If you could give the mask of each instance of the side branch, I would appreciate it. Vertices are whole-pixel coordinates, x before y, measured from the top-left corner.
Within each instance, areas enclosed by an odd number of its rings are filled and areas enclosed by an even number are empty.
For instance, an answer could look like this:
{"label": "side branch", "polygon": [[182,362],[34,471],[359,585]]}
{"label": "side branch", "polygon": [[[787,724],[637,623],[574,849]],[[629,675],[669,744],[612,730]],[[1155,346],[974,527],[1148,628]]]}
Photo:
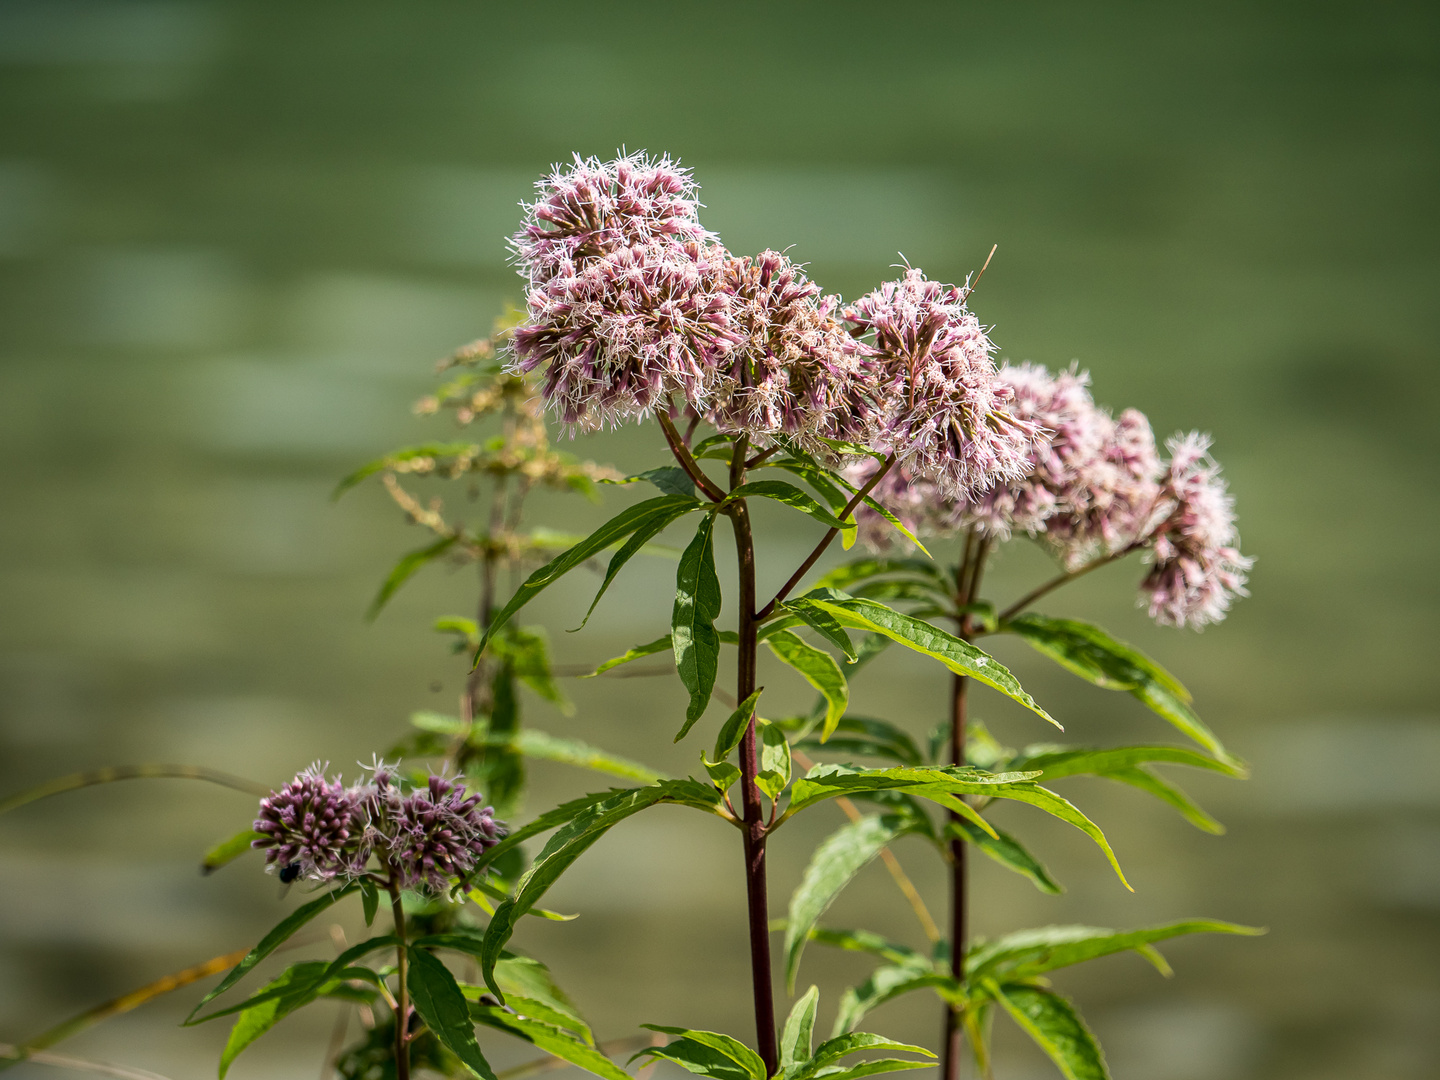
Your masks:
{"label": "side branch", "polygon": [[[757,613],[757,619],[762,620],[768,617],[799,583],[824,553],[841,530],[832,527],[767,605]],[[864,499],[885,476],[896,462],[896,454],[892,452],[886,458],[880,469],[856,492],[839,515],[841,521],[847,520]]]}
{"label": "side branch", "polygon": [[673,455],[687,474],[700,490],[713,502],[721,502],[725,497],[725,493],[704,474],[671,420],[662,410],[656,410],[655,415]]}

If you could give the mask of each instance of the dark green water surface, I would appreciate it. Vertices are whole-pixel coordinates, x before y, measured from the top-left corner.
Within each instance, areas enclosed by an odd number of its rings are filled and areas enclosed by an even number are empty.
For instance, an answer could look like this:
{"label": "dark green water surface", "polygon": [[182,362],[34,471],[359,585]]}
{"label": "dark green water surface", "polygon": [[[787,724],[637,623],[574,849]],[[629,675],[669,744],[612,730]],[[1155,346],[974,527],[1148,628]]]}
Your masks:
{"label": "dark green water surface", "polygon": [[[1126,927],[1198,914],[1269,926],[1265,939],[1195,939],[1166,949],[1179,975],[1168,983],[1134,957],[1112,958],[1057,980],[1080,999],[1121,1080],[1418,1080],[1440,1074],[1440,577],[1438,566],[1440,23],[1427,5],[1337,4],[237,4],[5,1],[0,17],[0,796],[59,773],[114,763],[192,761],[278,782],[317,757],[342,768],[386,744],[412,708],[450,709],[463,672],[426,627],[434,615],[470,609],[473,580],[431,569],[372,626],[361,613],[396,553],[420,543],[377,488],[327,503],[335,478],[385,449],[447,430],[409,414],[438,356],[481,333],[518,289],[501,244],[533,177],[571,152],[669,151],[697,170],[709,224],[738,252],[790,245],[826,288],[853,297],[892,275],[900,254],[935,277],[958,279],[1001,245],[974,303],[1008,358],[1088,367],[1101,402],[1145,409],[1159,431],[1207,428],[1237,496],[1255,596],[1204,635],[1155,629],[1133,605],[1134,565],[1106,570],[1057,598],[1052,611],[1098,618],[1172,667],[1255,779],[1183,778],[1231,831],[1214,839],[1128,791],[1078,780],[1065,790],[1108,830],[1137,890],[1128,895],[1080,838],[1013,812],[1069,892],[1051,899],[1000,869],[978,868],[976,930],[984,934],[1053,921]],[[158,780],[96,788],[0,817],[0,1041],[17,1042],[64,1016],[187,964],[248,944],[293,903],[250,860],[201,880],[197,853],[247,820],[253,803],[217,788]],[[549,959],[607,1038],[645,1021],[750,1033],[737,839],[669,808],[635,820],[599,843],[550,898],[579,921],[525,928],[517,943]],[[684,699],[671,680],[576,683],[574,718],[531,702],[532,722],[680,772],[691,770],[700,743],[669,744]],[[570,636],[593,582],[580,580],[535,604],[563,664],[591,663],[659,633],[670,608],[669,566],[652,563],[622,579],[585,633]],[[195,995],[133,1013],[68,1044],[74,1053],[144,1066],[176,1078],[210,1075],[224,1030],[174,1027]],[[1168,738],[1135,701],[1084,686],[1007,646],[999,651],[1080,743]],[[944,706],[945,680],[926,666],[889,656],[856,685],[856,707],[925,731]],[[283,1026],[236,1065],[237,1077],[316,1077],[333,1015],[320,1008]],[[919,943],[881,868],[870,867],[828,916]],[[771,887],[781,907],[815,841],[841,821],[823,807],[776,838]],[[778,585],[812,540],[811,528],[762,511],[764,582]],[[659,433],[649,427],[582,440],[581,452],[626,468],[658,463]],[[878,1012],[873,1028],[933,1044],[936,1009],[917,995]],[[865,964],[811,949],[805,974],[822,983],[822,1023]],[[1019,544],[991,577],[998,597],[1015,597],[1047,567]],[[1047,738],[1037,722],[980,694],[976,708],[1011,743]],[[999,1080],[1056,1075],[1019,1037],[1002,1036]],[[538,766],[532,809],[595,783],[559,766]],[[601,521],[605,509],[539,499],[536,519],[566,530]],[[938,906],[940,873],[919,845],[898,852]],[[514,1044],[494,1046],[497,1065],[526,1059]],[[804,702],[776,672],[777,701]]]}

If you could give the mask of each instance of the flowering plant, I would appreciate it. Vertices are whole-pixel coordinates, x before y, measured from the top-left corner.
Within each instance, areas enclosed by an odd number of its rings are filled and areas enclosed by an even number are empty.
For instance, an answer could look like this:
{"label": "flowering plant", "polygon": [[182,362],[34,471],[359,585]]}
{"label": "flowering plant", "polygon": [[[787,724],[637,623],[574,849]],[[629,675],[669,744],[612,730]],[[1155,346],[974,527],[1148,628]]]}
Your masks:
{"label": "flowering plant", "polygon": [[[1161,798],[1203,830],[1220,827],[1153,766],[1172,763],[1243,776],[1173,675],[1097,626],[1030,610],[1054,589],[1132,553],[1150,559],[1140,595],[1158,623],[1197,627],[1220,620],[1245,587],[1250,561],[1237,551],[1232,500],[1200,434],[1176,437],[1162,458],[1146,418],[1132,409],[1116,417],[1093,402],[1084,373],[996,364],[996,347],[968,304],[979,277],[957,286],[932,281],[914,267],[851,304],[826,294],[781,252],[735,257],[701,224],[694,180],[668,159],[632,155],[610,162],[579,158],[541,180],[512,246],[529,291],[519,319],[451,361],[463,370],[420,410],[452,409],[461,425],[498,413],[502,433],[487,442],[411,446],[357,471],[341,489],[377,474],[407,515],[435,540],[401,560],[376,597],[376,611],[424,563],[443,558],[477,562],[482,589],[475,616],[437,622],[474,661],[457,717],[416,714],[413,731],[350,788],[313,766],[264,799],[256,823],[210,855],[213,866],[256,846],[282,878],[310,880],[329,890],[285,919],[204,998],[204,1008],[329,905],[359,894],[370,924],[388,893],[394,927],[325,961],[296,963],[246,1001],[202,1016],[238,1015],[220,1069],[285,1014],[328,996],[355,1001],[368,1033],[333,1062],[343,1077],[410,1077],[413,1068],[496,1079],[475,1037],[476,1024],[505,1032],[607,1080],[629,1080],[542,965],[507,948],[522,917],[557,917],[538,906],[550,886],[610,828],[658,803],[680,804],[733,825],[743,853],[755,1024],[752,1043],[716,1032],[646,1024],[661,1036],[635,1053],[722,1080],[841,1080],[929,1066],[930,1051],[855,1029],[871,1009],[917,989],[939,996],[946,1080],[959,1075],[963,1043],[988,1077],[991,1017],[1012,1017],[1072,1080],[1108,1076],[1102,1052],[1072,1004],[1049,988],[1046,973],[1098,956],[1133,950],[1167,973],[1155,943],[1190,932],[1253,933],[1249,928],[1199,918],[1127,932],[1059,925],[971,941],[967,863],[974,848],[1052,893],[1061,889],[1024,845],[985,816],[997,800],[1025,803],[1080,830],[1126,882],[1103,831],[1049,783],[1080,774],[1103,776]],[[696,523],[678,562],[670,632],[597,666],[596,676],[668,652],[689,700],[673,739],[689,736],[720,696],[732,707],[701,755],[700,775],[681,778],[519,724],[517,681],[563,705],[541,629],[514,624],[528,602],[568,573],[609,554],[588,618],[625,566],[683,518]],[[967,715],[972,682],[1017,701],[1043,723],[1060,725],[977,640],[1012,633],[1084,680],[1134,695],[1193,744],[1100,748],[1039,743],[1012,750]],[[768,839],[798,814],[831,801],[850,819],[815,850],[783,921],[783,968],[791,992],[808,942],[871,953],[880,966],[841,996],[831,1038],[814,1045],[819,989],[811,986],[776,1027],[766,866]],[[938,663],[950,674],[949,714],[927,735],[849,712],[850,682],[868,661],[896,644]],[[928,952],[819,920],[859,869],[881,856],[928,937]],[[659,490],[581,538],[519,529],[522,498],[538,482],[593,494],[596,483],[649,483]],[[550,449],[543,409],[574,430],[655,420],[671,462],[627,477]],[[769,499],[817,522],[824,534],[772,597],[760,599],[750,503]],[[566,761],[633,782],[565,803],[516,827],[527,755]],[[1024,535],[1053,551],[1061,572],[1003,609],[983,597],[984,569],[999,545]],[[407,491],[401,476],[489,477],[490,521],[471,533]],[[949,928],[941,929],[890,847],[904,836],[920,837],[949,866]],[[819,694],[806,715],[765,717],[758,675],[761,647]],[[733,629],[717,627],[726,600],[714,559],[714,529],[725,518],[738,554]],[[804,582],[837,538],[873,551]],[[501,601],[496,572],[556,552]],[[724,649],[735,649],[734,696],[716,688]],[[437,953],[468,957],[478,974],[463,983]],[[933,557],[924,544],[954,538],[961,548],[951,564]],[[842,1063],[861,1050],[908,1055]],[[522,844],[547,832],[550,838],[528,860]]]}

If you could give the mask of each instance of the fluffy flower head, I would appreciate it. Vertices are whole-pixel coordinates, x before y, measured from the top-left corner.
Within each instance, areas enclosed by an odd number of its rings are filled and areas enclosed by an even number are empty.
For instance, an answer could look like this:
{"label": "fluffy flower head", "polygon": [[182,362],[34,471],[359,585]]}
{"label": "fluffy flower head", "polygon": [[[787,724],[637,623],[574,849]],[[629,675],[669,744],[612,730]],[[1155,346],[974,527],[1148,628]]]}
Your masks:
{"label": "fluffy flower head", "polygon": [[481,807],[479,796],[469,794],[457,780],[431,775],[426,785],[407,794],[395,810],[393,821],[393,838],[388,858],[398,872],[402,887],[431,892],[443,891],[455,878],[470,873],[480,855],[505,835],[505,829],[494,819],[492,807]]}
{"label": "fluffy flower head", "polygon": [[339,779],[326,779],[318,762],[295,777],[290,783],[261,800],[259,814],[252,827],[262,836],[252,841],[252,847],[266,850],[267,869],[287,870],[309,880],[326,881],[351,872],[365,861],[361,849],[362,826],[357,795],[343,787]]}
{"label": "fluffy flower head", "polygon": [[958,499],[968,498],[997,484],[1023,477],[1030,467],[1029,452],[1040,433],[1038,426],[1012,417],[1004,410],[1013,395],[998,379],[993,357],[995,347],[974,315],[964,305],[964,289],[927,280],[919,269],[909,269],[901,279],[883,285],[845,309],[842,316],[856,335],[873,335],[878,380],[877,395],[886,408],[873,444],[896,454],[916,476],[933,480],[941,492]]}

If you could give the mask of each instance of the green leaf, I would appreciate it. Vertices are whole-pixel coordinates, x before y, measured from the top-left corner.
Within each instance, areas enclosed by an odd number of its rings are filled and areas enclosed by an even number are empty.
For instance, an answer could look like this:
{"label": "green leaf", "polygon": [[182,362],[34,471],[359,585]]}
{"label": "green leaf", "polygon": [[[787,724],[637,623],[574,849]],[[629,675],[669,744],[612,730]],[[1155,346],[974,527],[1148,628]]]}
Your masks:
{"label": "green leaf", "polygon": [[817,588],[847,590],[852,584],[882,576],[901,575],[912,577],[935,588],[948,597],[953,591],[953,587],[944,569],[934,562],[920,559],[867,558],[853,561],[835,568],[823,575],[817,582]]}
{"label": "green leaf", "polygon": [[372,475],[393,468],[399,464],[423,457],[448,457],[473,453],[478,450],[477,444],[468,442],[430,443],[400,449],[364,465],[341,480],[332,494],[332,500],[337,500],[347,491]]}
{"label": "green leaf", "polygon": [[668,634],[647,644],[634,646],[625,653],[602,663],[593,671],[579,677],[583,678],[594,678],[614,668],[657,653],[672,649],[672,636]]}
{"label": "green leaf", "polygon": [[554,1024],[487,1005],[475,1005],[471,1007],[471,1017],[479,1022],[522,1038],[544,1051],[606,1080],[633,1080],[633,1078],[592,1045],[578,1038]]}
{"label": "green leaf", "polygon": [[200,1009],[233,986],[257,964],[271,954],[300,928],[320,913],[358,889],[358,883],[348,883],[298,908],[274,927],[196,1006],[187,1017],[184,1025],[189,1026]]}
{"label": "green leaf", "polygon": [[951,821],[946,824],[946,837],[959,838],[977,847],[988,856],[1008,868],[1028,877],[1041,892],[1057,895],[1065,890],[1050,877],[1046,868],[1011,835],[997,828],[993,837],[967,821]]}
{"label": "green leaf", "polygon": [[999,631],[1019,634],[1033,647],[1087,681],[1103,688],[1128,691],[1187,736],[1227,762],[1234,763],[1218,739],[1189,707],[1190,693],[1168,672],[1130,646],[1115,639],[1098,626],[1077,620],[1061,619],[1028,613],[1000,625]]}
{"label": "green leaf", "polygon": [[842,996],[833,1029],[837,1036],[851,1031],[870,1012],[891,1000],[916,990],[955,984],[952,977],[935,972],[928,964],[918,965],[898,965],[877,968],[864,983],[846,990]]}
{"label": "green leaf", "polygon": [[801,881],[790,900],[784,946],[786,982],[792,993],[802,953],[812,929],[833,901],[858,872],[878,855],[880,850],[905,834],[916,831],[914,820],[896,815],[863,817],[842,827],[821,843],[813,853]]}
{"label": "green leaf", "polygon": [[871,1050],[895,1050],[916,1053],[933,1059],[935,1055],[923,1047],[896,1042],[878,1035],[862,1032],[850,1032],[835,1036],[818,1046],[801,1076],[814,1075],[845,1057],[857,1052]]}
{"label": "green leaf", "polygon": [[1098,845],[1126,889],[1130,888],[1102,831],[1072,804],[1053,792],[1029,781],[1033,773],[1008,773],[992,774],[968,768],[924,769],[902,768],[859,770],[841,766],[827,765],[817,767],[794,785],[786,818],[803,808],[821,800],[848,794],[879,790],[901,791],[935,801],[972,821],[985,831],[993,834],[993,828],[958,796],[969,795],[1009,799],[1031,804],[1078,828]]}
{"label": "green leaf", "polygon": [[473,1074],[487,1080],[496,1080],[494,1073],[481,1052],[476,1040],[468,1003],[453,976],[441,961],[429,953],[412,946],[407,949],[410,965],[406,983],[416,1012],[442,1044],[459,1058]]}
{"label": "green leaf", "polygon": [[746,731],[757,707],[759,697],[764,692],[764,687],[760,687],[745,699],[723,724],[718,734],[713,755],[716,762],[724,761],[740,742]]}
{"label": "green leaf", "polygon": [[554,736],[532,728],[525,728],[508,737],[494,737],[479,741],[479,745],[510,747],[525,756],[562,763],[648,784],[653,783],[664,775],[642,764],[595,748],[579,740]]}
{"label": "green leaf", "polygon": [[781,631],[766,638],[765,643],[777,657],[800,673],[805,680],[825,698],[828,704],[821,736],[822,743],[832,734],[848,706],[849,694],[846,678],[839,665],[829,653],[810,645],[793,632]]}
{"label": "green leaf", "polygon": [[676,742],[681,740],[705,710],[712,693],[718,666],[719,638],[713,623],[720,613],[722,598],[713,555],[713,537],[714,515],[707,513],[681,558],[677,572],[676,591],[672,620],[672,641],[677,668],[682,682],[691,695],[685,723],[675,737]]}
{"label": "green leaf", "polygon": [[587,1042],[593,1044],[594,1039],[592,1030],[568,995],[558,986],[546,965],[532,958],[506,954],[497,961],[494,970],[496,981],[507,996],[507,1001],[513,996],[540,1002],[564,1020],[560,1025],[577,1032]]}
{"label": "green leaf", "polygon": [[542,698],[555,704],[568,716],[575,710],[554,679],[551,669],[548,639],[543,627],[510,627],[502,634],[493,639],[495,652],[510,661],[514,674]]}
{"label": "green leaf", "polygon": [[[864,505],[888,522],[928,557],[929,553],[922,543],[914,536],[892,512],[868,494],[863,501]],[[792,450],[794,460],[812,467],[818,473],[852,495],[860,489],[839,473],[825,468],[808,455]],[[803,476],[813,484],[814,479],[792,466],[791,471]],[[842,453],[850,453],[850,450],[841,450]]]}
{"label": "green leaf", "polygon": [[643,481],[651,483],[665,494],[694,496],[695,486],[688,474],[679,466],[662,466],[629,476],[621,480],[601,479],[601,483],[624,485]]}
{"label": "green leaf", "polygon": [[310,961],[293,965],[263,987],[261,993],[273,995],[262,1002],[239,1012],[219,1061],[218,1076],[223,1080],[230,1066],[240,1053],[287,1015],[318,998],[324,974],[329,965],[322,961]]}
{"label": "green leaf", "polygon": [[[817,492],[838,518],[848,504],[849,496],[836,484],[829,479],[823,469],[794,458],[769,458],[758,467],[780,469],[801,477]],[[857,539],[858,531],[852,515],[847,521],[847,526],[842,532],[842,542],[845,550],[849,550]]]}
{"label": "green leaf", "polygon": [[809,933],[810,940],[820,944],[865,953],[879,957],[896,966],[930,969],[931,965],[928,958],[916,950],[902,944],[890,941],[870,931],[833,929],[816,926]]}
{"label": "green leaf", "polygon": [[898,612],[875,601],[852,597],[835,590],[817,589],[792,602],[791,608],[806,602],[829,612],[843,625],[863,629],[886,636],[915,651],[939,660],[954,673],[972,677],[1007,695],[1057,727],[1062,727],[1026,693],[1012,674],[995,659],[969,643],[917,618]]}
{"label": "green leaf", "polygon": [[968,978],[975,980],[989,978],[1012,980],[1030,979],[1053,970],[1118,952],[1140,949],[1174,937],[1197,933],[1224,933],[1250,936],[1264,934],[1265,930],[1221,921],[1196,919],[1125,932],[1086,926],[1051,926],[1016,932],[992,941],[978,943],[967,953],[965,966]]}
{"label": "green leaf", "polygon": [[756,778],[756,785],[775,803],[791,779],[791,755],[788,741],[782,729],[773,724],[762,723],[757,732],[759,739],[759,767]]}
{"label": "green leaf", "polygon": [[247,828],[215,845],[205,853],[201,866],[201,872],[208,875],[223,866],[251,850],[253,840],[262,838],[262,834],[256,832],[252,829]]}
{"label": "green leaf", "polygon": [[364,920],[367,927],[371,927],[378,911],[379,897],[378,890],[372,882],[362,881],[360,887]]}
{"label": "green leaf", "polygon": [[783,1069],[788,1070],[809,1060],[813,1051],[813,1037],[819,993],[818,986],[813,985],[794,1005],[783,1029],[780,1045],[780,1063]]}
{"label": "green leaf", "polygon": [[1001,986],[991,983],[986,987],[997,1002],[1052,1060],[1068,1080],[1109,1080],[1110,1075],[1101,1050],[1093,1035],[1070,1003],[1059,995],[1037,987],[1013,984]]}
{"label": "green leaf", "polygon": [[842,1068],[831,1068],[823,1073],[824,1080],[860,1080],[864,1077],[882,1073],[934,1067],[931,1062],[906,1059],[882,1058],[865,1062],[854,1066]]}
{"label": "green leaf", "polygon": [[608,797],[579,808],[550,838],[530,868],[517,884],[515,896],[498,905],[486,932],[480,962],[485,981],[503,1002],[503,992],[494,977],[494,967],[518,920],[535,905],[548,889],[577,858],[618,822],[666,798],[668,792],[659,785],[611,793]]}
{"label": "green leaf", "polygon": [[501,610],[495,614],[477,653],[477,658],[490,638],[536,595],[568,572],[615,543],[629,536],[648,521],[653,514],[665,512],[674,507],[687,506],[692,509],[698,509],[702,503],[690,496],[666,495],[631,506],[602,525],[583,540],[567,550],[530,575]]}
{"label": "green leaf", "polygon": [[855,754],[886,758],[903,765],[920,766],[924,760],[918,747],[910,736],[897,726],[886,721],[862,717],[846,716],[838,722],[835,734],[823,745],[811,735],[797,743],[797,748],[818,749],[822,746],[830,753]]}
{"label": "green leaf", "polygon": [[720,1033],[657,1025],[643,1024],[643,1028],[680,1037],[665,1047],[649,1047],[633,1056],[632,1061],[641,1056],[654,1056],[670,1060],[694,1073],[715,1077],[719,1080],[766,1080],[767,1072],[763,1060],[752,1050],[734,1038]]}
{"label": "green leaf", "polygon": [[[581,623],[573,632],[583,629],[599,602],[623,566],[661,532],[680,517],[696,509],[698,501],[690,505],[682,505],[661,508],[649,516],[611,558],[603,581]],[[694,488],[687,475],[680,469],[671,467],[650,472],[678,473],[688,487],[683,490],[670,490],[662,484],[656,484],[672,495],[685,496],[694,501]]]}
{"label": "green leaf", "polygon": [[1225,827],[1190,798],[1183,790],[1144,767],[1138,766],[1130,769],[1116,769],[1103,774],[1106,779],[1127,784],[1145,792],[1171,805],[1194,826],[1214,835],[1225,834]]}
{"label": "green leaf", "polygon": [[521,843],[540,833],[562,825],[596,804],[614,797],[618,792],[612,791],[591,793],[574,800],[568,801],[541,815],[523,827],[513,829],[497,844],[489,848],[477,859],[475,869],[468,878],[473,880],[490,865],[509,853]]}
{"label": "green leaf", "polygon": [[382,584],[366,613],[366,620],[374,620],[387,603],[406,581],[428,563],[443,555],[459,541],[459,533],[439,539],[427,546],[408,553],[400,559]]}
{"label": "green leaf", "polygon": [[801,511],[820,523],[844,531],[848,526],[821,506],[813,497],[791,484],[776,480],[763,480],[746,483],[735,489],[727,496],[726,503],[752,497],[762,497],[774,500]]}
{"label": "green leaf", "polygon": [[853,664],[858,661],[858,655],[847,632],[831,614],[806,604],[794,610],[785,605],[781,605],[781,610],[792,613],[827,640],[841,649],[848,661]]}

